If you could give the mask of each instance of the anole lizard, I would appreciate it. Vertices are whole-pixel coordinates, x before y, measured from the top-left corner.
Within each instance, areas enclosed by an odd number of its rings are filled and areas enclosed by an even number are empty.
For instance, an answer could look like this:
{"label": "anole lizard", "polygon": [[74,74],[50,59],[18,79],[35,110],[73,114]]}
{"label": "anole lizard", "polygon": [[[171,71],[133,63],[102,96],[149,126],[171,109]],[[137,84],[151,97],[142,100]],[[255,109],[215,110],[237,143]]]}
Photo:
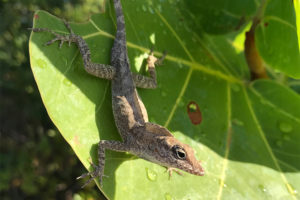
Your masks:
{"label": "anole lizard", "polygon": [[118,141],[100,140],[98,147],[98,165],[91,163],[95,170],[82,175],[78,178],[90,177],[83,187],[98,176],[101,184],[104,175],[105,153],[106,149],[123,152],[129,152],[139,157],[166,167],[170,173],[176,168],[183,170],[192,174],[203,176],[204,171],[200,163],[194,156],[194,151],[190,146],[179,141],[165,128],[157,124],[148,122],[148,117],[146,109],[137,92],[136,87],[145,88],[153,88],[157,87],[155,65],[161,62],[165,56],[160,59],[156,58],[151,51],[147,61],[150,77],[135,74],[130,71],[130,67],[126,44],[125,21],[120,0],[114,0],[114,5],[117,22],[117,30],[113,46],[111,50],[111,61],[110,65],[93,63],[90,57],[90,51],[86,43],[81,36],[74,34],[69,24],[65,22],[66,27],[70,30],[70,34],[66,35],[60,35],[53,31],[46,28],[31,28],[35,32],[49,32],[57,36],[45,45],[50,45],[56,41],[60,41],[60,48],[64,42],[72,43],[76,43],[83,59],[85,70],[92,75],[112,81],[112,106],[115,122],[123,141]]}

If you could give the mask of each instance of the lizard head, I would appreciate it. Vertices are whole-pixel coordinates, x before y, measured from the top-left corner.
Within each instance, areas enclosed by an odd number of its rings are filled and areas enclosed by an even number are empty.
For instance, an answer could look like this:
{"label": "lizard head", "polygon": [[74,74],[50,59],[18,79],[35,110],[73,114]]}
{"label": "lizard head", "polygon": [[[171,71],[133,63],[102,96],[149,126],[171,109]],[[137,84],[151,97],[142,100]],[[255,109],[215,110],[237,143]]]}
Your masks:
{"label": "lizard head", "polygon": [[161,165],[165,166],[169,168],[177,168],[192,174],[202,176],[204,175],[204,170],[201,165],[200,161],[197,160],[195,156],[194,151],[189,145],[183,143],[178,140],[165,128],[159,125],[153,124],[148,124],[148,127],[146,127],[146,130],[152,133],[153,137],[153,141],[149,143],[149,148],[152,152],[151,154],[151,158],[148,157],[148,159]]}
{"label": "lizard head", "polygon": [[174,167],[182,170],[195,175],[203,176],[204,174],[204,170],[201,165],[200,161],[197,160],[195,156],[194,151],[190,146],[179,141],[176,138],[172,137],[165,137],[163,142],[165,147],[165,150],[168,151],[168,158],[170,165],[166,167]]}

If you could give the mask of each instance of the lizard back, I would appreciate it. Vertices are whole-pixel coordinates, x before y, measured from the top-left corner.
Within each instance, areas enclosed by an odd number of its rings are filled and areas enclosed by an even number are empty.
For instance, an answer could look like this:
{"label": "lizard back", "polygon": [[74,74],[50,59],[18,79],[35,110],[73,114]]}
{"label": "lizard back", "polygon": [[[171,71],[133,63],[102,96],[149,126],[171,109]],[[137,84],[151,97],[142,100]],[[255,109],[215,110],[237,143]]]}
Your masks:
{"label": "lizard back", "polygon": [[125,139],[129,133],[132,128],[138,124],[144,124],[147,117],[145,117],[145,108],[143,104],[140,100],[136,90],[135,84],[132,77],[132,73],[130,69],[130,64],[128,56],[126,44],[126,40],[125,21],[120,0],[114,0],[114,5],[116,16],[116,20],[117,28],[116,35],[113,46],[111,52],[111,65],[116,68],[116,72],[112,80],[112,106],[116,124],[123,139]]}

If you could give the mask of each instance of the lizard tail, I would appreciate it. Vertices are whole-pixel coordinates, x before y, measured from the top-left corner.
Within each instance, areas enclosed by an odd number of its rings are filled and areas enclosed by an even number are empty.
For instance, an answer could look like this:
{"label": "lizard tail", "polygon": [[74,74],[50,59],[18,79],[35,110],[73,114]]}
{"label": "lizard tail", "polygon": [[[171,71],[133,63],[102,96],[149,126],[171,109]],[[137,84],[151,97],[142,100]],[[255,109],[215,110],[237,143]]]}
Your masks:
{"label": "lizard tail", "polygon": [[125,42],[126,40],[125,23],[125,21],[122,9],[121,1],[119,0],[114,0],[114,5],[116,16],[117,31],[116,36],[116,40],[120,43],[124,42],[123,46],[124,45],[126,46]]}

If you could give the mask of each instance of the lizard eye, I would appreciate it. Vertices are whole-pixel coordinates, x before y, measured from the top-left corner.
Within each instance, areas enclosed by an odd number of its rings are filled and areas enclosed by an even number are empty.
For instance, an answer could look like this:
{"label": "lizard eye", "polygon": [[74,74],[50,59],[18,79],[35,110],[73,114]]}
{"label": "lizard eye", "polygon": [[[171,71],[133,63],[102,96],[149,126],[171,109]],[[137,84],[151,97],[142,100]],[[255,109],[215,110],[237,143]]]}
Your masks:
{"label": "lizard eye", "polygon": [[176,158],[183,160],[187,159],[186,158],[186,154],[185,152],[180,146],[176,145],[172,147],[172,150]]}

